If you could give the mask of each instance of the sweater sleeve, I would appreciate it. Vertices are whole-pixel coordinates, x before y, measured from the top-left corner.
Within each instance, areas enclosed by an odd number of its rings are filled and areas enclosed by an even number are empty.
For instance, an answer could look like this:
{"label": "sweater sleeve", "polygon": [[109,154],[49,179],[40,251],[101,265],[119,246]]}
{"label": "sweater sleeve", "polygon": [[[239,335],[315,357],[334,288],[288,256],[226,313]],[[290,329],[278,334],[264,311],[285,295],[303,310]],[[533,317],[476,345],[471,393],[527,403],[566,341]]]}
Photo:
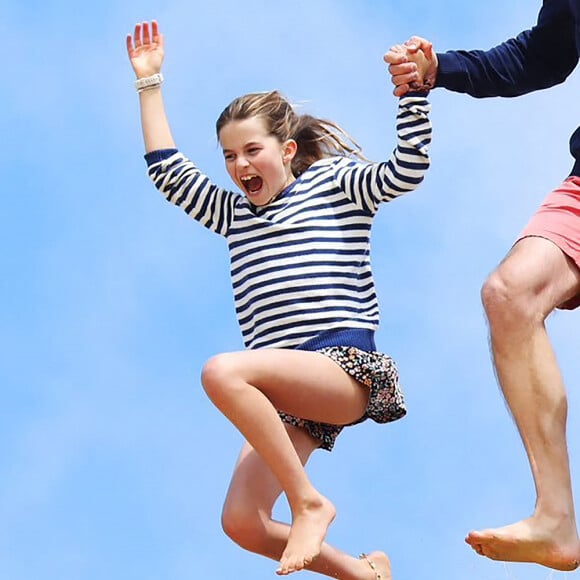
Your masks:
{"label": "sweater sleeve", "polygon": [[401,195],[416,189],[423,180],[430,163],[428,153],[429,146],[431,142],[431,124],[429,118],[430,105],[425,97],[419,94],[410,95],[400,98],[397,119],[397,145],[388,160],[380,163],[363,163],[351,160],[337,172],[337,178],[340,189],[359,207],[372,214],[376,213],[381,202],[388,202]]}
{"label": "sweater sleeve", "polygon": [[156,187],[169,202],[179,207],[191,217],[213,232],[225,236],[232,221],[236,202],[242,198],[241,194],[228,191],[212,184],[207,176],[200,172],[194,164],[175,148],[150,152],[144,156],[148,165],[148,174]]}
{"label": "sweater sleeve", "polygon": [[553,86],[563,82],[576,66],[579,59],[575,36],[575,21],[567,0],[544,0],[536,25],[490,50],[453,51],[437,54],[439,61],[436,86],[478,97],[491,97],[495,96],[512,97]]}

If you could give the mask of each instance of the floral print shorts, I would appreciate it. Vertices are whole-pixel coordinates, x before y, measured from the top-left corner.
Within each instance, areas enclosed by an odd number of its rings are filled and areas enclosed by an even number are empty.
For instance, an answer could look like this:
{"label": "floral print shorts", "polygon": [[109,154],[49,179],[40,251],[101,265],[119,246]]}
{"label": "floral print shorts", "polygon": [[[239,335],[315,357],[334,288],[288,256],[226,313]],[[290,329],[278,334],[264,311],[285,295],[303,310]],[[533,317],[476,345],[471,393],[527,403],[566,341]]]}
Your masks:
{"label": "floral print shorts", "polygon": [[[391,422],[403,417],[407,413],[402,392],[399,385],[398,372],[394,361],[387,355],[377,352],[366,352],[355,347],[345,346],[333,346],[316,350],[335,362],[346,372],[370,390],[368,405],[362,418],[351,424],[356,424],[370,418],[378,423],[384,423]],[[295,426],[304,428],[309,434],[320,441],[320,448],[331,451],[338,435],[345,425],[335,425],[305,420],[283,412],[279,412],[281,419],[285,422]]]}

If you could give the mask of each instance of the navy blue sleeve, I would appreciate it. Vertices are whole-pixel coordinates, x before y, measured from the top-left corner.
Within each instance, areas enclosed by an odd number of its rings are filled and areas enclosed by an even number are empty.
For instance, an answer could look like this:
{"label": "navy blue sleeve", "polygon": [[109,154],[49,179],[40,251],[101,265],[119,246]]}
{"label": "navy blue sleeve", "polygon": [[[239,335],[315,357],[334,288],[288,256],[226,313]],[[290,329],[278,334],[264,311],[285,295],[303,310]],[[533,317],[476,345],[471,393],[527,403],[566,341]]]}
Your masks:
{"label": "navy blue sleeve", "polygon": [[576,66],[579,58],[575,35],[575,18],[570,9],[569,0],[544,0],[536,25],[490,50],[454,51],[438,54],[439,65],[436,81],[436,86],[478,97],[491,97],[495,96],[512,97],[553,86],[563,82]]}
{"label": "navy blue sleeve", "polygon": [[167,149],[155,150],[145,154],[144,157],[146,161],[148,167],[155,163],[157,163],[166,159],[167,159],[179,151],[173,148]]}

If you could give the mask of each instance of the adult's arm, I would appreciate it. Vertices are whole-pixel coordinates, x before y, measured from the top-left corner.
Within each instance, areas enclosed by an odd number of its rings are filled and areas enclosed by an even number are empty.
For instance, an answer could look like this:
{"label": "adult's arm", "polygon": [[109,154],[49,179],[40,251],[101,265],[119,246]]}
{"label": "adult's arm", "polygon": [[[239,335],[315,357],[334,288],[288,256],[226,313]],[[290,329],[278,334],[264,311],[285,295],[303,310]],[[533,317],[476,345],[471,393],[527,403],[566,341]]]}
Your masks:
{"label": "adult's arm", "polygon": [[438,66],[435,85],[454,91],[470,94],[475,97],[490,97],[495,96],[512,97],[553,86],[563,82],[576,66],[579,58],[575,35],[575,21],[570,9],[568,0],[544,0],[536,25],[490,50],[452,51],[437,54]]}

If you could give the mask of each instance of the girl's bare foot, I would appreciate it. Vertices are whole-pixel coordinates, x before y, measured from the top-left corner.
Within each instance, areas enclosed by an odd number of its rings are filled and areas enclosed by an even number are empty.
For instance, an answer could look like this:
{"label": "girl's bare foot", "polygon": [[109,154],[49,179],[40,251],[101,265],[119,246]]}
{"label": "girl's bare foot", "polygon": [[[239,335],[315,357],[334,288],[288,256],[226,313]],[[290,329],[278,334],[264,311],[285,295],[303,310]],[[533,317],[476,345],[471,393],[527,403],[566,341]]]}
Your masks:
{"label": "girl's bare foot", "polygon": [[363,554],[359,557],[368,564],[369,572],[360,580],[392,580],[391,569],[389,558],[384,552],[379,551],[375,551],[368,554]]}
{"label": "girl's bare foot", "polygon": [[321,495],[317,501],[311,502],[298,512],[293,514],[293,520],[287,544],[282,556],[276,574],[284,575],[301,570],[312,562],[319,554],[329,526],[336,514],[333,504]]}
{"label": "girl's bare foot", "polygon": [[478,553],[494,560],[513,562],[527,562],[539,564],[560,571],[572,571],[580,567],[580,541],[577,535],[575,524],[567,519],[556,522],[535,516],[528,519],[501,528],[470,532],[466,538],[466,542]]}

